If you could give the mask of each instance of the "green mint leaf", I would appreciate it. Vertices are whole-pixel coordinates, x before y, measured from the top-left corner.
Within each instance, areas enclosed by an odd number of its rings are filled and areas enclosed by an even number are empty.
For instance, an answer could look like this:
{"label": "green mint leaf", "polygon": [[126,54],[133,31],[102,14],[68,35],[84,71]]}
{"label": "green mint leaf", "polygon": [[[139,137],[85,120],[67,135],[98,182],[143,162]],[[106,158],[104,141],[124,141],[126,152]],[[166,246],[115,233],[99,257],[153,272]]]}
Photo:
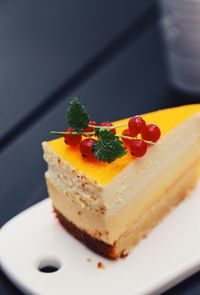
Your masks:
{"label": "green mint leaf", "polygon": [[89,118],[84,106],[83,107],[78,99],[79,98],[73,97],[69,104],[69,106],[67,110],[67,118],[69,127],[73,128],[76,131],[82,130],[88,126]]}
{"label": "green mint leaf", "polygon": [[93,151],[94,155],[97,159],[101,161],[110,163],[116,159],[121,157],[125,155],[126,154],[126,150],[123,145],[122,143],[117,136],[116,136],[111,132],[107,130],[100,130],[99,133],[100,139],[95,142],[93,146]]}

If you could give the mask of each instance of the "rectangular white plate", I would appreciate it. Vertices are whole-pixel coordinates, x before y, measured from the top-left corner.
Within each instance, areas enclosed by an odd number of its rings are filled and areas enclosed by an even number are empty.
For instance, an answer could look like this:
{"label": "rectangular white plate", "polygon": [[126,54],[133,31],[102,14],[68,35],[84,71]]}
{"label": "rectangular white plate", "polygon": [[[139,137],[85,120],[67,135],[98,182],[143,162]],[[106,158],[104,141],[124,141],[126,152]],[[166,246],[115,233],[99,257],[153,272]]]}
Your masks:
{"label": "rectangular white plate", "polygon": [[[72,237],[61,227],[53,216],[50,201],[45,200],[25,211],[8,222],[0,231],[0,260],[2,268],[9,278],[23,291],[28,294],[51,295],[62,295],[71,294],[94,295],[110,294],[121,295],[158,294],[171,287],[200,269],[200,182],[190,197],[177,207],[149,234],[148,238],[142,241],[127,258],[117,261],[110,261],[99,256],[92,252]],[[58,271],[51,273],[40,272],[37,268],[40,263],[45,264],[62,265]],[[97,267],[98,262],[102,262],[106,268],[101,270]],[[90,258],[91,262],[86,260]]]}

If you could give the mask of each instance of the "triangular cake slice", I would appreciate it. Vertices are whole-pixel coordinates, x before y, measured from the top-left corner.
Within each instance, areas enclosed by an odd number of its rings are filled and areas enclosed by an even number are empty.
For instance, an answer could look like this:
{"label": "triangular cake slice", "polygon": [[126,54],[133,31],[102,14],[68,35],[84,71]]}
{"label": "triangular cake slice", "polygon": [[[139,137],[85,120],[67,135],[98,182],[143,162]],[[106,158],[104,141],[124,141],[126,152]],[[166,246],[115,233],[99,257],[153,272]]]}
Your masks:
{"label": "triangular cake slice", "polygon": [[[45,175],[49,193],[58,219],[63,226],[73,235],[95,251],[105,256],[113,259],[127,255],[134,246],[176,205],[186,197],[197,181],[198,177],[198,167],[200,160],[200,104],[195,104],[162,110],[142,115],[146,122],[157,124],[161,130],[161,138],[155,145],[148,149],[148,153],[142,158],[135,158],[129,153],[111,163],[91,163],[80,157],[78,149],[67,146],[62,137],[48,142],[43,142],[44,158],[48,164],[48,170]],[[123,119],[112,124],[126,123],[129,119]],[[121,132],[125,128],[120,129],[116,132]]]}

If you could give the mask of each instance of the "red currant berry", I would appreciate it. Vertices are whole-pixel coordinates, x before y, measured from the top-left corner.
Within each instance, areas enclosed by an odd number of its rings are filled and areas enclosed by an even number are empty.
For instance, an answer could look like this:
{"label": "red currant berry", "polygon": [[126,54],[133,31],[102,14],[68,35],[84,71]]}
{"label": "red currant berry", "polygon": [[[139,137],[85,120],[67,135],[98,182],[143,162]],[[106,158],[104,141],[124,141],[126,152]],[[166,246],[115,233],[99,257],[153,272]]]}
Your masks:
{"label": "red currant berry", "polygon": [[[102,126],[106,126],[104,127],[109,126],[107,127],[112,126],[114,125],[110,122],[108,121],[107,121],[105,122],[103,122],[99,125]],[[110,133],[111,132],[114,134],[116,134],[116,129],[110,129]]]}
{"label": "red currant berry", "polygon": [[[87,132],[93,132],[94,130],[95,129],[91,127],[87,127],[82,131]],[[91,121],[91,120],[87,123],[90,125],[96,126],[97,125],[95,121]]]}
{"label": "red currant berry", "polygon": [[86,158],[91,159],[95,159],[93,152],[92,147],[95,142],[95,140],[91,138],[90,138],[83,140],[80,144],[80,151],[83,157]]}
{"label": "red currant berry", "polygon": [[[76,145],[80,144],[81,140],[82,140],[82,136],[80,135],[76,135],[66,134],[65,136],[64,134],[64,139],[65,143],[70,145],[71,146],[78,146]],[[72,132],[75,131],[71,128],[68,128],[64,131],[67,132]]]}
{"label": "red currant berry", "polygon": [[136,117],[133,117],[129,120],[128,125],[129,128],[132,134],[132,136],[136,136],[140,133],[141,133],[144,128],[145,128],[146,124],[143,118],[142,118],[138,116],[134,116]]}
{"label": "red currant berry", "polygon": [[[129,129],[125,129],[122,133],[123,136],[129,136],[129,137],[133,136],[130,130]],[[124,138],[122,138],[122,139],[124,143],[124,144],[129,145],[131,145],[129,144],[133,141],[132,140]]]}
{"label": "red currant berry", "polygon": [[130,145],[131,154],[136,157],[141,157],[145,155],[147,151],[147,145],[144,141],[140,140],[133,140]]}
{"label": "red currant berry", "polygon": [[159,139],[161,135],[161,132],[158,126],[154,124],[148,124],[150,125],[145,125],[147,126],[143,129],[142,134],[142,139],[154,142],[157,142]]}

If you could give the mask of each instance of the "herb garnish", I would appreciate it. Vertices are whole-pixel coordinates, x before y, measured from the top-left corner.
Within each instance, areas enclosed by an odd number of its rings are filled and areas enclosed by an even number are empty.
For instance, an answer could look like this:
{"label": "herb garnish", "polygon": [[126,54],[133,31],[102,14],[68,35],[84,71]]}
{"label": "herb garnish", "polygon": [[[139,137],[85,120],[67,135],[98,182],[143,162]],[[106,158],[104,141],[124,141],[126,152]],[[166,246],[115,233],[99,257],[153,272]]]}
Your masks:
{"label": "herb garnish", "polygon": [[93,150],[95,158],[101,161],[110,163],[116,159],[121,157],[125,155],[126,154],[126,150],[124,147],[122,142],[120,141],[118,137],[108,130],[101,130],[100,132],[99,130],[99,135],[97,135],[101,138],[95,142],[93,146]]}
{"label": "herb garnish", "polygon": [[[64,136],[65,143],[74,146],[80,145],[80,150],[83,156],[91,160],[95,158],[100,161],[110,163],[123,156],[127,153],[126,149],[124,145],[128,146],[132,155],[136,157],[141,157],[146,154],[148,145],[153,145],[160,137],[160,128],[154,124],[147,125],[145,121],[142,117],[136,116],[129,119],[128,124],[129,128],[124,130],[121,134],[115,134],[118,127],[127,126],[127,123],[116,126],[109,122],[104,122],[97,126],[95,121],[91,121],[85,107],[80,102],[77,97],[73,97],[69,104],[67,111],[67,119],[69,127],[63,132],[55,131],[51,131],[52,134],[59,134]],[[82,140],[82,136],[86,136],[86,139]],[[136,137],[140,134],[140,138]],[[88,138],[90,136],[93,138]]]}
{"label": "herb garnish", "polygon": [[82,130],[88,126],[89,118],[84,106],[83,107],[77,97],[73,97],[69,104],[69,106],[67,110],[67,117],[68,125],[76,131]]}

